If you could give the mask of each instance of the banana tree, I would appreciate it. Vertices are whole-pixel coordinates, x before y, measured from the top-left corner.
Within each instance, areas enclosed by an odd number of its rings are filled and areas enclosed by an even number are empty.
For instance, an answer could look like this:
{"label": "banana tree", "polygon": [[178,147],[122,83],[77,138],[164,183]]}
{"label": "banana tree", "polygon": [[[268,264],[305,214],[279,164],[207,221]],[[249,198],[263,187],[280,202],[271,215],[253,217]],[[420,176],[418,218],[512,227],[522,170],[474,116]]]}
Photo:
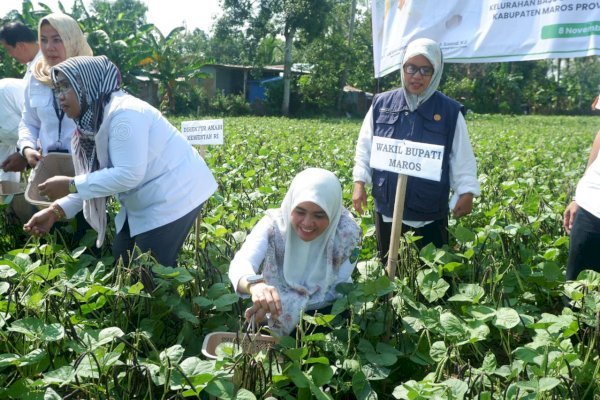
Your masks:
{"label": "banana tree", "polygon": [[150,33],[143,38],[144,45],[149,51],[149,55],[140,61],[144,69],[150,77],[160,82],[162,95],[161,96],[161,109],[170,113],[176,113],[174,97],[175,90],[184,90],[189,89],[196,79],[204,77],[206,75],[200,72],[200,68],[205,62],[200,58],[195,55],[184,53],[181,48],[182,43],[180,33],[186,29],[183,27],[179,27],[174,29],[165,36],[156,28]]}

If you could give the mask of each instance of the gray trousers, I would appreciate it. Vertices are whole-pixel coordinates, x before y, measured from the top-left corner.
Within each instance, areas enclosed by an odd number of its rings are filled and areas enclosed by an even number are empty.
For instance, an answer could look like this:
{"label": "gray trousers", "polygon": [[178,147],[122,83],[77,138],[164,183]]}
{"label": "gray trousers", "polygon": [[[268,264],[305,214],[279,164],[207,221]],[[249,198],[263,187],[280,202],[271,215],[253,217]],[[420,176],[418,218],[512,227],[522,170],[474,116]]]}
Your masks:
{"label": "gray trousers", "polygon": [[202,204],[182,217],[170,223],[132,237],[129,228],[128,221],[126,220],[122,229],[115,238],[112,248],[112,253],[117,261],[121,256],[126,266],[129,262],[129,258],[131,254],[136,246],[142,253],[150,251],[153,257],[163,266],[175,266],[177,256],[197,216],[202,208]]}

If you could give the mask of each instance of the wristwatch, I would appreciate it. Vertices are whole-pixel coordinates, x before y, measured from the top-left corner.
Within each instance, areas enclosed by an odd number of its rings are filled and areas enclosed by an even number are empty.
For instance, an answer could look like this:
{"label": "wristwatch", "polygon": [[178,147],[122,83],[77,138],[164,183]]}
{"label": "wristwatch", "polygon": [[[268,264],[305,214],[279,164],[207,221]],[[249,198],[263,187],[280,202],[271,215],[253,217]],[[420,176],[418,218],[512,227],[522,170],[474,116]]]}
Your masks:
{"label": "wristwatch", "polygon": [[249,292],[250,287],[254,284],[264,282],[264,277],[261,275],[250,275],[245,277],[247,283],[246,290]]}
{"label": "wristwatch", "polygon": [[69,183],[69,193],[77,193],[77,187],[76,187],[74,179],[71,179]]}

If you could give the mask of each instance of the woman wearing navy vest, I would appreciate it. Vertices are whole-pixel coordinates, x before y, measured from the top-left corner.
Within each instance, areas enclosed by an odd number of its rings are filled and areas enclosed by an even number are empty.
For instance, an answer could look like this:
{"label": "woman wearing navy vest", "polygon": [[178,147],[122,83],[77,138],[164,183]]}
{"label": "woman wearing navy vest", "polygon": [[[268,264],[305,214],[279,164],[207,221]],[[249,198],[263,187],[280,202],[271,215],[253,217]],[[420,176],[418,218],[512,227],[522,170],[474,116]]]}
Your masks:
{"label": "woman wearing navy vest", "polygon": [[[459,103],[436,90],[440,83],[443,67],[442,54],[439,45],[432,40],[423,38],[412,41],[406,48],[401,71],[401,76],[404,87],[376,95],[362,125],[357,143],[353,176],[354,183],[353,204],[356,211],[362,214],[367,202],[366,185],[371,184],[375,202],[378,249],[381,257],[386,262],[390,239],[396,187],[398,174],[370,168],[369,164],[373,135],[378,136],[445,146],[440,182],[412,177],[408,177],[402,231],[411,230],[423,238],[417,242],[419,249],[432,242],[437,248],[448,243],[448,214],[451,207],[455,218],[469,214],[472,209],[473,196],[479,195],[480,191],[476,173],[476,162],[468,135],[463,106]],[[453,195],[449,205],[448,198],[452,189]]]}

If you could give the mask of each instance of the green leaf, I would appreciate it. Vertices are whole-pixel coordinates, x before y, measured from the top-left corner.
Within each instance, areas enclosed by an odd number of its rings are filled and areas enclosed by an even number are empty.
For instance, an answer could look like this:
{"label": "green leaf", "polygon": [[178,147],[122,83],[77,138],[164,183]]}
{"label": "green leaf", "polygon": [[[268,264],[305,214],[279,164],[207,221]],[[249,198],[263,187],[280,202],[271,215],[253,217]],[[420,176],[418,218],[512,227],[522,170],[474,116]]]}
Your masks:
{"label": "green leaf", "polygon": [[230,304],[235,304],[239,300],[239,296],[237,294],[233,294],[229,293],[221,296],[215,300],[214,299],[214,304],[217,309],[220,309],[232,305]]}
{"label": "green leaf", "polygon": [[448,398],[463,399],[468,390],[468,386],[466,382],[455,378],[451,378],[441,383],[449,388],[451,392],[451,396]]}
{"label": "green leaf", "polygon": [[485,294],[485,290],[478,284],[460,284],[458,291],[460,293],[449,298],[449,301],[464,301],[469,302],[473,304],[478,304]]}
{"label": "green leaf", "polygon": [[182,361],[179,366],[184,374],[189,377],[192,377],[204,374],[210,374],[214,373],[214,363],[211,361],[203,360],[197,357],[189,357]]}
{"label": "green leaf", "polygon": [[308,388],[310,379],[308,379],[304,373],[295,365],[291,365],[285,373],[285,375],[289,377],[294,383],[298,388]]}
{"label": "green leaf", "polygon": [[7,260],[1,260],[0,263],[0,279],[7,279],[17,274],[17,271],[11,267],[11,263],[13,265],[15,264]]}
{"label": "green leaf", "polygon": [[510,329],[518,325],[520,322],[519,314],[515,310],[511,308],[504,307],[500,308],[496,311],[496,315],[493,322],[494,326],[501,329]]}
{"label": "green leaf", "polygon": [[342,364],[342,368],[348,371],[352,374],[354,375],[360,372],[362,374],[360,370],[361,366],[359,362],[359,361],[352,359],[345,359]]}
{"label": "green leaf", "polygon": [[33,350],[29,353],[22,357],[18,361],[18,366],[22,367],[24,366],[36,364],[42,361],[47,358],[47,352],[39,348]]}
{"label": "green leaf", "polygon": [[44,378],[43,380],[46,385],[56,385],[69,384],[75,377],[75,368],[69,365],[66,365],[52,371],[44,372]]}
{"label": "green leaf", "polygon": [[43,399],[44,400],[62,400],[63,398],[51,388],[47,388],[44,394]]}
{"label": "green leaf", "polygon": [[251,392],[243,388],[242,388],[237,391],[237,392],[235,396],[235,400],[256,400],[256,396]]}
{"label": "green leaf", "polygon": [[458,242],[459,242],[463,244],[469,242],[473,242],[475,239],[475,234],[469,230],[459,225],[454,230],[454,234]]}
{"label": "green leaf", "polygon": [[466,332],[464,323],[458,318],[450,312],[444,312],[440,317],[440,323],[445,332],[450,336],[455,336],[457,337],[464,336]]}
{"label": "green leaf", "polygon": [[447,348],[444,342],[442,341],[435,341],[431,346],[429,354],[433,360],[439,363],[440,362],[447,356]]}
{"label": "green leaf", "polygon": [[308,348],[304,347],[302,348],[286,349],[283,353],[293,361],[299,363],[302,359],[308,355]]}
{"label": "green leaf", "polygon": [[483,360],[481,369],[486,372],[491,373],[497,368],[497,363],[495,355],[491,352],[487,352]]}
{"label": "green leaf", "polygon": [[377,395],[372,389],[369,382],[363,372],[360,371],[352,375],[352,390],[355,395],[357,400],[377,400]]}
{"label": "green leaf", "polygon": [[382,354],[378,353],[366,353],[366,357],[368,361],[378,366],[390,366],[395,364],[397,360],[397,356],[393,354],[385,353]]}
{"label": "green leaf", "polygon": [[152,268],[152,272],[158,277],[164,279],[172,279],[180,283],[186,283],[192,281],[193,277],[187,269],[183,267],[171,268],[173,267],[165,267],[161,265],[154,265]]}
{"label": "green leaf", "polygon": [[469,314],[473,317],[481,321],[487,322],[493,319],[496,315],[496,310],[491,307],[480,305],[478,306],[470,307],[467,309]]}
{"label": "green leaf", "polygon": [[541,377],[539,381],[538,388],[539,392],[545,392],[549,391],[553,389],[560,384],[561,381],[559,379],[551,377]]}
{"label": "green leaf", "polygon": [[316,386],[323,386],[329,383],[334,374],[334,372],[330,365],[326,365],[320,364],[316,364],[311,368],[310,373],[313,381]]}
{"label": "green leaf", "polygon": [[8,329],[9,331],[18,332],[24,334],[27,340],[32,341],[41,340],[47,342],[56,341],[62,339],[64,336],[64,328],[59,323],[49,324],[47,325],[39,319],[35,318],[26,318],[20,320],[14,321]]}
{"label": "green leaf", "polygon": [[219,225],[215,230],[216,231],[214,233],[215,237],[220,238],[224,237],[228,232],[228,229],[224,227]]}
{"label": "green leaf", "polygon": [[326,357],[318,357],[314,358],[310,358],[305,361],[305,364],[318,364],[329,365],[329,359]]}
{"label": "green leaf", "polygon": [[194,303],[203,308],[208,308],[213,306],[213,301],[207,298],[199,296],[193,298],[193,303]]}
{"label": "green leaf", "polygon": [[433,302],[443,297],[448,289],[449,285],[443,278],[439,278],[438,273],[430,270],[429,273],[420,272],[417,277],[417,282],[421,293],[429,302]]}
{"label": "green leaf", "polygon": [[78,259],[81,255],[85,253],[86,247],[84,246],[82,246],[77,248],[71,252],[71,257],[75,259]]}
{"label": "green leaf", "polygon": [[219,399],[227,400],[231,400],[235,399],[235,388],[232,382],[224,379],[217,378],[209,383],[204,390],[211,395]]}
{"label": "green leaf", "polygon": [[382,366],[368,364],[361,367],[362,371],[369,381],[386,379],[390,373],[389,369]]}
{"label": "green leaf", "polygon": [[168,348],[160,353],[160,359],[163,364],[167,365],[167,357],[170,364],[178,364],[182,358],[185,350],[181,345],[175,345]]}
{"label": "green leaf", "polygon": [[113,341],[118,337],[122,337],[124,334],[120,328],[116,327],[111,327],[100,330],[94,330],[87,328],[83,330],[80,336],[82,342],[89,350],[93,351],[97,349],[97,348]]}
{"label": "green leaf", "polygon": [[0,368],[7,367],[5,366],[15,365],[17,364],[20,357],[19,355],[10,353],[6,353],[4,354],[0,354]]}
{"label": "green leaf", "polygon": [[540,354],[536,351],[535,350],[528,347],[520,347],[516,349],[515,348],[514,354],[516,358],[525,362],[529,364],[537,364],[536,359]]}
{"label": "green leaf", "polygon": [[137,295],[139,295],[144,288],[144,286],[142,282],[138,282],[128,288],[128,294]]}

